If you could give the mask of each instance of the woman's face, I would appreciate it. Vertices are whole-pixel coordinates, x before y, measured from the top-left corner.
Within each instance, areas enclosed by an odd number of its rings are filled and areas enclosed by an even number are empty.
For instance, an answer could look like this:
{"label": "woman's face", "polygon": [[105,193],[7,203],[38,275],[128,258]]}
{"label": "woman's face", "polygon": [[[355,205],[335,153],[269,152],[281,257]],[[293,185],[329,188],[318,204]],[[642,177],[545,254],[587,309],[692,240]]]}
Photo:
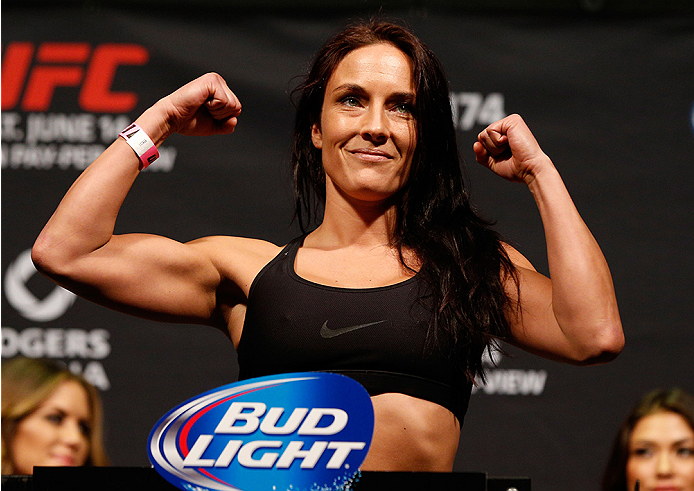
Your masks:
{"label": "woman's face", "polygon": [[86,463],[89,452],[89,440],[91,421],[90,406],[88,396],[84,388],[77,381],[65,381],[59,385],[51,395],[32,413],[19,422],[11,445],[14,474],[33,474],[33,466],[81,466]]}
{"label": "woman's face", "polygon": [[629,444],[629,455],[627,463],[627,490],[633,491],[637,480],[640,480],[640,491],[694,491],[694,431],[682,415],[671,412],[659,412],[645,417],[638,421],[632,432]]}
{"label": "woman's face", "polygon": [[336,192],[340,195],[363,201],[379,201],[391,196],[401,188],[407,178],[416,144],[416,129],[413,111],[415,99],[410,60],[402,51],[390,44],[382,43],[359,48],[346,55],[338,65],[327,83],[320,119],[321,123],[312,127],[312,139],[314,146],[322,151],[322,160],[325,171],[328,197]]}

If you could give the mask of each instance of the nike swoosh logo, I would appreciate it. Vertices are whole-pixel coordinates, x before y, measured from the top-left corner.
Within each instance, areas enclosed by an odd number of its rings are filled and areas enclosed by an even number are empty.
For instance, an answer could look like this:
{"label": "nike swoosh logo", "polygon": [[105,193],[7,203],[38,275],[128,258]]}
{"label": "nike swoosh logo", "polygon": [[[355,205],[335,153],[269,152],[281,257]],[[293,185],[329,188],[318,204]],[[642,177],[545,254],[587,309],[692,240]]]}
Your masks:
{"label": "nike swoosh logo", "polygon": [[323,324],[320,330],[320,334],[322,338],[328,339],[350,332],[370,326],[380,324],[386,322],[386,320],[379,321],[363,324],[333,329],[328,328],[328,320]]}

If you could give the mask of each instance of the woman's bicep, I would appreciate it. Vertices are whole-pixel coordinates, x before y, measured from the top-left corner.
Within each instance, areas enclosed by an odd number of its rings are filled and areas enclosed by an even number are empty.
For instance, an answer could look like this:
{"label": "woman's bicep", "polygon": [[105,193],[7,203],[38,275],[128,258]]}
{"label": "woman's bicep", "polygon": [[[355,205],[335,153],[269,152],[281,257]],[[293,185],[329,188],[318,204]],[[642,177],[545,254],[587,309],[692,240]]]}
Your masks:
{"label": "woman's bicep", "polygon": [[546,276],[537,272],[528,260],[511,248],[507,250],[516,267],[518,284],[508,279],[507,290],[517,308],[509,310],[507,315],[512,333],[512,343],[528,351],[547,358],[579,365],[602,363],[616,357],[623,345],[623,336],[618,316],[616,320],[602,313],[610,310],[602,307],[599,299],[593,302],[585,300],[596,297],[578,282],[568,289],[565,282],[561,288]]}
{"label": "woman's bicep", "polygon": [[114,235],[108,243],[92,252],[72,261],[61,269],[43,272],[63,286],[84,298],[117,310],[147,318],[203,323],[212,316],[215,306],[215,291],[220,281],[220,276],[210,257],[200,248],[159,236],[140,234]]}
{"label": "woman's bicep", "polygon": [[554,360],[572,363],[576,362],[573,347],[558,323],[553,309],[552,284],[550,279],[537,271],[529,260],[513,247],[505,245],[506,251],[516,270],[516,277],[507,279],[507,292],[512,300],[512,307],[507,313],[507,318],[511,329],[512,339],[507,340],[512,344],[524,350],[537,355]]}
{"label": "woman's bicep", "polygon": [[508,287],[509,294],[516,300],[520,294],[519,303],[514,303],[515,307],[506,314],[511,328],[512,338],[509,342],[526,351],[553,360],[578,365],[588,365],[607,361],[611,354],[603,348],[603,342],[594,332],[594,326],[589,324],[584,325],[574,324],[564,326],[558,321],[553,304],[553,286],[549,278],[535,271],[517,267],[519,286]]}
{"label": "woman's bicep", "polygon": [[551,283],[549,279],[533,270],[516,266],[516,273],[517,283],[508,279],[507,292],[513,301],[512,306],[507,313],[507,319],[510,326],[512,338],[508,341],[512,344],[527,351],[547,358],[562,359],[557,352],[563,347],[564,341],[562,333],[553,315],[551,293]]}

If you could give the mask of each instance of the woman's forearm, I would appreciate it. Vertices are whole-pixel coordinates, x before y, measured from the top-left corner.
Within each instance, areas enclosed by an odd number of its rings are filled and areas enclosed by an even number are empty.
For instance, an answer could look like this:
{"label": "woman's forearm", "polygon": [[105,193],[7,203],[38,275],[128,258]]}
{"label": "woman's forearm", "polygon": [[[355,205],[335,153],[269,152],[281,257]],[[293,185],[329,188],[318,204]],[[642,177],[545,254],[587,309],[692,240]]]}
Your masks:
{"label": "woman's forearm", "polygon": [[[38,269],[48,274],[66,267],[70,263],[106,245],[111,239],[119,211],[142,167],[140,160],[123,138],[118,137],[78,178],[65,195],[54,213],[38,237],[32,251],[32,257]],[[136,122],[152,139],[158,147],[165,139],[165,117],[162,111],[155,105],[140,116]]]}

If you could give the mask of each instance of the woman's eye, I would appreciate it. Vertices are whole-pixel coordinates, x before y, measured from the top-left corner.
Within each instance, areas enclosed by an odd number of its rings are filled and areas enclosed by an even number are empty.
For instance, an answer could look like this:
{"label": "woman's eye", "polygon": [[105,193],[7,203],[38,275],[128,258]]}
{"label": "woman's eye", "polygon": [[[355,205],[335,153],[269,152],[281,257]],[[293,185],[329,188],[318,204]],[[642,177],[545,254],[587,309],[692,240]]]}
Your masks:
{"label": "woman's eye", "polygon": [[643,457],[648,457],[652,455],[652,450],[648,448],[637,448],[632,451],[634,456]]}
{"label": "woman's eye", "polygon": [[694,457],[694,447],[683,447],[677,449],[677,455],[684,457]]}
{"label": "woman's eye", "polygon": [[414,118],[414,109],[411,103],[402,102],[404,103],[398,103],[393,106],[393,110],[397,115],[408,118]]}
{"label": "woman's eye", "polygon": [[63,418],[64,420],[63,415],[59,414],[49,414],[46,416],[46,420],[53,424],[58,425],[62,424]]}
{"label": "woman's eye", "polygon": [[91,425],[87,422],[80,422],[79,425],[81,433],[86,437],[89,437],[91,433]]}
{"label": "woman's eye", "polygon": [[359,101],[356,97],[348,96],[350,97],[346,97],[343,99],[343,103],[347,105],[347,106],[356,107],[359,105]]}

